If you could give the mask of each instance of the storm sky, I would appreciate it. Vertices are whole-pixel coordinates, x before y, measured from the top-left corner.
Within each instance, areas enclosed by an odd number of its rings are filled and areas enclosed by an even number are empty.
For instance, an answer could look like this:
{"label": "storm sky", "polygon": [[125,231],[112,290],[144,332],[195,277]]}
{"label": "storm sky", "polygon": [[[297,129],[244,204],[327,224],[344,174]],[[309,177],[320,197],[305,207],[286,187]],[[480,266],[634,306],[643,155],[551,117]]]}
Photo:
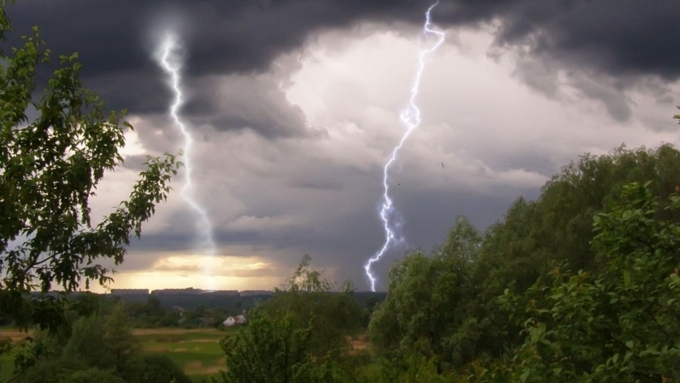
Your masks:
{"label": "storm sky", "polygon": [[[218,256],[210,261],[195,247],[198,218],[180,197],[182,173],[173,180],[174,191],[143,229],[142,240],[134,240],[124,264],[117,267],[115,288],[212,287],[223,289],[269,289],[280,284],[307,252],[332,281],[352,280],[360,291],[368,288],[362,265],[383,244],[383,230],[377,214],[382,192],[382,167],[404,131],[398,113],[406,106],[416,67],[422,25],[429,2],[414,0],[204,0],[200,1],[66,0],[34,1],[20,0],[6,9],[17,35],[26,34],[37,24],[54,55],[79,52],[84,85],[98,93],[110,109],[126,108],[135,132],[128,132],[124,167],[106,176],[93,203],[93,217],[103,216],[127,196],[146,155],[178,152],[184,140],[167,115],[172,98],[166,76],[154,59],[164,35],[174,33],[183,44],[183,80],[187,101],[181,112],[195,139],[192,155],[194,185],[189,192],[206,207],[213,223]],[[410,248],[429,250],[443,241],[458,215],[465,215],[481,230],[500,219],[517,197],[536,198],[542,185],[563,166],[587,152],[601,155],[621,145],[655,147],[662,143],[678,144],[678,126],[672,117],[680,100],[679,2],[671,0],[442,0],[432,13],[432,22],[446,33],[446,43],[428,59],[417,100],[423,115],[422,125],[409,137],[391,173],[392,194],[403,221],[407,246],[391,251],[376,267],[380,289],[386,289],[384,274]],[[207,261],[213,277],[202,275]]]}

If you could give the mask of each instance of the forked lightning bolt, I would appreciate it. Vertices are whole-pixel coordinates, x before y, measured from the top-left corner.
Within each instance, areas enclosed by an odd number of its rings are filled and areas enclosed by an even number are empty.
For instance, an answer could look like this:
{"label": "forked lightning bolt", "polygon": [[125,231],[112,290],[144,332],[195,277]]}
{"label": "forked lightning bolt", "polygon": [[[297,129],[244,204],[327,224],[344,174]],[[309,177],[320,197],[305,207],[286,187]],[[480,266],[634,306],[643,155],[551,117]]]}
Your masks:
{"label": "forked lightning bolt", "polygon": [[414,82],[411,88],[410,99],[407,107],[401,112],[400,117],[401,122],[405,125],[406,130],[398,144],[391,152],[391,156],[385,165],[383,171],[383,181],[384,191],[382,199],[382,203],[379,214],[384,226],[385,236],[385,241],[381,249],[370,258],[364,266],[366,274],[370,281],[372,291],[375,291],[375,286],[377,279],[373,274],[371,270],[372,264],[380,260],[383,255],[397,239],[397,230],[392,223],[391,220],[395,212],[392,200],[389,195],[388,174],[389,168],[395,161],[398,153],[407,139],[414,129],[418,127],[421,121],[421,116],[420,111],[415,102],[419,90],[421,77],[423,71],[425,66],[425,57],[436,50],[444,41],[446,33],[432,28],[430,12],[439,4],[439,0],[427,9],[425,14],[426,20],[423,29],[424,36],[433,35],[437,36],[437,42],[430,48],[421,50],[418,57],[418,63],[417,70]]}
{"label": "forked lightning bolt", "polygon": [[[170,107],[169,112],[170,116],[184,137],[184,147],[183,147],[185,171],[184,175],[185,181],[184,185],[181,190],[181,196],[198,215],[200,220],[198,226],[199,232],[204,250],[209,253],[205,255],[215,256],[215,245],[212,236],[212,225],[205,209],[190,195],[189,190],[192,186],[192,169],[190,151],[193,140],[185,124],[179,116],[179,110],[184,102],[181,84],[181,60],[179,52],[181,48],[176,39],[172,34],[168,34],[164,40],[160,48],[161,53],[158,59],[158,63],[169,76],[169,84],[173,91],[175,97]],[[206,267],[206,272],[210,272],[209,267]]]}

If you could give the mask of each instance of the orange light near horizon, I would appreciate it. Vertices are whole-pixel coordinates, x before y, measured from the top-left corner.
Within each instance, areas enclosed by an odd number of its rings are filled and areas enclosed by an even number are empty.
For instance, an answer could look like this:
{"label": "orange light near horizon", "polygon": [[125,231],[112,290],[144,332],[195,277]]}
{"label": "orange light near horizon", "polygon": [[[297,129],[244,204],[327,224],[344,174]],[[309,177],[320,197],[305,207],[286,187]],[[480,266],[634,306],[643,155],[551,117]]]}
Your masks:
{"label": "orange light near horizon", "polygon": [[[196,255],[169,255],[158,259],[150,268],[142,270],[118,272],[113,275],[114,283],[110,284],[109,288],[140,288],[144,289],[183,288],[191,287],[206,290],[269,290],[279,285],[290,271],[282,270],[270,263],[255,257],[244,257],[234,256],[216,257]],[[100,286],[92,286],[91,292],[103,292],[107,290]],[[209,264],[212,272],[209,277],[204,274],[205,267]]]}

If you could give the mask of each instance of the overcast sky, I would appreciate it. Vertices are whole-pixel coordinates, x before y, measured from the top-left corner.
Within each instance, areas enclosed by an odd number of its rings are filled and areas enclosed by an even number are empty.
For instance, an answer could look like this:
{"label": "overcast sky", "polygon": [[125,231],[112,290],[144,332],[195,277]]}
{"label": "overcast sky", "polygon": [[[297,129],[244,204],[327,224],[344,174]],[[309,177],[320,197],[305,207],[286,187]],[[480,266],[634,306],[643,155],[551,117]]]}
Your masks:
{"label": "overcast sky", "polygon": [[[145,154],[176,153],[183,145],[183,137],[166,113],[173,98],[165,75],[153,57],[167,32],[179,36],[184,50],[183,85],[188,99],[181,112],[195,140],[191,153],[193,186],[187,191],[208,210],[218,253],[213,259],[196,246],[198,218],[178,193],[183,186],[183,172],[173,180],[173,193],[144,227],[141,241],[134,240],[124,264],[118,267],[114,287],[145,288],[184,287],[232,289],[269,289],[282,283],[305,253],[336,282],[352,279],[360,291],[369,288],[362,264],[383,245],[383,229],[377,214],[382,193],[382,167],[404,131],[398,114],[407,104],[422,40],[421,28],[429,2],[414,0],[204,0],[200,1],[66,0],[34,1],[20,0],[6,9],[18,34],[37,24],[54,54],[80,53],[85,85],[97,92],[111,109],[127,108],[135,133],[128,133],[125,167],[107,176],[93,203],[93,216],[103,216],[128,195]],[[376,267],[380,289],[385,289],[385,271],[410,248],[429,250],[444,239],[458,215],[465,215],[481,230],[500,219],[517,197],[535,198],[546,180],[563,166],[587,152],[601,154],[621,145],[655,147],[662,143],[678,144],[678,126],[672,118],[680,101],[679,2],[674,0],[560,1],[530,0],[443,0],[432,12],[432,22],[447,33],[445,45],[428,57],[417,102],[422,112],[422,125],[408,138],[390,176],[395,206],[401,213],[407,246],[390,251]]]}

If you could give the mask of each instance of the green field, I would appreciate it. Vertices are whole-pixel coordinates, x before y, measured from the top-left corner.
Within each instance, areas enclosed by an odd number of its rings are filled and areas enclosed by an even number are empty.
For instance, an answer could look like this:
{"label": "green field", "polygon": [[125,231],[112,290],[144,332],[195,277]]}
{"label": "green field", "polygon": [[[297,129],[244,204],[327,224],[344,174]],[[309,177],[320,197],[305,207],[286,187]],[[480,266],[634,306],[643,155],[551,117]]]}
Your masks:
{"label": "green field", "polygon": [[163,354],[168,356],[172,359],[196,382],[200,382],[224,369],[224,355],[219,345],[219,340],[223,337],[238,330],[219,331],[214,329],[191,329],[161,328],[159,329],[142,329],[134,330],[134,334],[141,339],[145,352],[151,354]]}
{"label": "green field", "polygon": [[[9,355],[2,355],[0,358],[0,382],[3,382],[9,378],[10,378],[14,369],[14,354],[10,353]],[[31,335],[20,331],[16,328],[12,327],[2,327],[0,330],[0,339],[5,339],[9,338],[13,342],[18,342]]]}
{"label": "green field", "polygon": [[3,355],[0,359],[0,382],[3,382],[7,380],[11,375],[11,373],[13,369],[13,361],[11,356],[5,356]]}
{"label": "green field", "polygon": [[[224,331],[220,331],[213,329],[189,329],[167,328],[155,328],[151,329],[137,329],[132,332],[140,339],[145,353],[167,355],[177,363],[195,382],[201,382],[214,375],[224,368],[224,355],[219,345],[219,340],[225,336],[237,332],[237,328]],[[0,356],[0,381],[4,381],[11,376],[13,368],[13,359],[11,355]],[[9,337],[16,341],[24,338],[28,334],[20,333],[15,329],[3,327],[0,331],[0,337]]]}

